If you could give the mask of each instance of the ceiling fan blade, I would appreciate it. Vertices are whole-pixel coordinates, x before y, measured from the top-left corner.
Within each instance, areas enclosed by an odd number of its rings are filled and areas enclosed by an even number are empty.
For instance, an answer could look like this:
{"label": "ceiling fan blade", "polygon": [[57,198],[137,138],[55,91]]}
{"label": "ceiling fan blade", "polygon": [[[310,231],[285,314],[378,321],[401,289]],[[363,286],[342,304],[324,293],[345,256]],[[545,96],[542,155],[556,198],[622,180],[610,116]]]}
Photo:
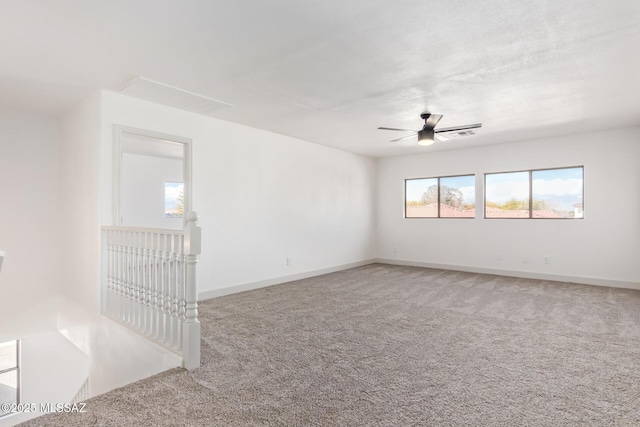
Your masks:
{"label": "ceiling fan blade", "polygon": [[406,136],[396,139],[389,141],[391,142],[395,142],[407,139],[416,137],[417,134],[413,134],[411,135]]}
{"label": "ceiling fan blade", "polygon": [[425,128],[432,129],[436,126],[443,116],[438,114],[432,114],[427,118],[425,120]]}
{"label": "ceiling fan blade", "polygon": [[387,127],[378,127],[379,130],[385,130],[400,131],[404,131],[417,132],[416,130],[408,129],[391,128]]}
{"label": "ceiling fan blade", "polygon": [[457,126],[447,128],[437,129],[434,131],[437,133],[451,132],[456,131],[465,130],[470,129],[479,128],[483,125],[480,123],[475,123],[477,124],[473,124]]}

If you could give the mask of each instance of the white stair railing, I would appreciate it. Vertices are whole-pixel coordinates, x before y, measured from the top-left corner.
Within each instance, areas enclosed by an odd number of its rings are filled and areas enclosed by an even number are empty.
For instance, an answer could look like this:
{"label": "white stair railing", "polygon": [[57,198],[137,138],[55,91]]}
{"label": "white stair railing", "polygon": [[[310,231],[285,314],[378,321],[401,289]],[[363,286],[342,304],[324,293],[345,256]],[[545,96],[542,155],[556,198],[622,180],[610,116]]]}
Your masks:
{"label": "white stair railing", "polygon": [[73,404],[84,402],[89,398],[89,377],[87,377],[72,399],[70,403]]}
{"label": "white stair railing", "polygon": [[200,324],[197,317],[196,266],[201,249],[201,231],[197,223],[197,213],[189,212],[184,230],[157,229],[113,226],[102,227],[103,238],[102,265],[102,313],[161,345],[182,355],[185,369],[194,369],[200,365]]}

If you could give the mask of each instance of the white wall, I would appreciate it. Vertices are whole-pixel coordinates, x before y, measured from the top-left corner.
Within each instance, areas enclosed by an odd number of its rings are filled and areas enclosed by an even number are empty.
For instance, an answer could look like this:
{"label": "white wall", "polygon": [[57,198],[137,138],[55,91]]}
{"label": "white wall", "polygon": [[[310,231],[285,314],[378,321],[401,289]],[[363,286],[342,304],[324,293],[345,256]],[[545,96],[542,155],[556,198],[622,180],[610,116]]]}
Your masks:
{"label": "white wall", "polygon": [[[631,128],[611,131],[496,145],[460,150],[435,152],[419,155],[380,159],[378,163],[378,258],[424,265],[440,265],[460,269],[511,274],[529,277],[565,278],[579,282],[634,287],[640,287],[640,166],[640,128]],[[483,173],[583,165],[585,218],[581,220],[550,220],[482,219]],[[456,175],[476,173],[477,219],[403,219],[404,178]],[[544,257],[550,257],[551,264],[543,264]]]}
{"label": "white wall", "polygon": [[15,112],[0,112],[0,250],[7,252],[0,276],[0,320],[22,308],[15,302],[20,301],[24,309],[24,304],[35,304],[57,292],[60,281],[60,222],[62,205],[59,199],[61,186],[59,176],[59,136],[58,125],[54,119],[35,114]]}
{"label": "white wall", "polygon": [[72,300],[80,303],[88,309],[95,312],[99,309],[100,251],[100,222],[99,218],[100,172],[100,94],[96,93],[60,118],[60,179],[62,191],[60,197],[63,213],[61,219],[62,236],[58,250],[61,254],[62,284],[62,294]]}
{"label": "white wall", "polygon": [[[3,184],[0,214],[0,248],[8,253],[0,276],[1,318],[21,309],[8,301],[29,301],[30,305],[59,292],[96,310],[99,306],[100,224],[111,224],[111,165],[113,124],[119,124],[193,139],[194,209],[200,212],[205,244],[199,268],[200,294],[211,295],[233,286],[256,283],[264,284],[374,258],[510,274],[530,275],[623,286],[637,285],[640,279],[640,215],[640,169],[637,164],[640,153],[640,129],[636,128],[377,160],[371,159],[287,137],[105,92],[90,97],[57,121],[34,113],[0,112],[0,180]],[[475,220],[403,220],[403,178],[477,173],[478,200],[482,199],[482,173],[575,165],[585,165],[585,220],[483,220],[480,207]],[[543,264],[543,257],[550,257],[552,264]]]}
{"label": "white wall", "polygon": [[[198,270],[199,292],[201,296],[212,296],[224,288],[275,280],[372,259],[374,252],[375,160],[303,141],[143,101],[109,92],[102,92],[102,169],[101,178],[102,224],[111,224],[111,166],[113,125],[118,124],[193,139],[193,207],[200,215],[200,224],[203,230],[203,248]],[[286,258],[291,258],[291,266],[286,265]]]}
{"label": "white wall", "polygon": [[120,166],[121,170],[121,201],[120,210],[122,218],[122,226],[182,229],[184,225],[184,218],[165,218],[165,181],[183,182],[182,160],[145,155],[126,153],[122,153]]}

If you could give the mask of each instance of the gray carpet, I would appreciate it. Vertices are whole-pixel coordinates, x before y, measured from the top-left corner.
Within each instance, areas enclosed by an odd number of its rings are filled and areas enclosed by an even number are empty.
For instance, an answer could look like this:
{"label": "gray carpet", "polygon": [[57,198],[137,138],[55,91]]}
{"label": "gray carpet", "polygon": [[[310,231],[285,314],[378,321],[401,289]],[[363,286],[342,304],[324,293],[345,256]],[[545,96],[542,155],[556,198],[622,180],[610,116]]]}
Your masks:
{"label": "gray carpet", "polygon": [[177,425],[204,426],[347,426],[471,425],[475,426],[640,425],[640,295],[638,291],[429,269],[377,264],[206,301],[199,306],[202,325],[202,367],[191,372],[177,368],[88,400],[86,414],[49,414],[24,424],[28,426],[154,426]]}

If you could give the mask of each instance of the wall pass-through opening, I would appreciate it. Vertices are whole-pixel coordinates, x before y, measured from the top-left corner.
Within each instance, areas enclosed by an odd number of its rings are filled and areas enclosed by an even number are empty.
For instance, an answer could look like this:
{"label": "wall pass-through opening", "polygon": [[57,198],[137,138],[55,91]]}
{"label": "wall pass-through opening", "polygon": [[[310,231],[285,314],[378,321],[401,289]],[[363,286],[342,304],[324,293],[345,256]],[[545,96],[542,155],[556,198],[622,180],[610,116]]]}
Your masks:
{"label": "wall pass-through opening", "polygon": [[186,213],[191,210],[191,139],[115,125],[114,130],[114,225],[133,227],[179,229],[184,227]]}

